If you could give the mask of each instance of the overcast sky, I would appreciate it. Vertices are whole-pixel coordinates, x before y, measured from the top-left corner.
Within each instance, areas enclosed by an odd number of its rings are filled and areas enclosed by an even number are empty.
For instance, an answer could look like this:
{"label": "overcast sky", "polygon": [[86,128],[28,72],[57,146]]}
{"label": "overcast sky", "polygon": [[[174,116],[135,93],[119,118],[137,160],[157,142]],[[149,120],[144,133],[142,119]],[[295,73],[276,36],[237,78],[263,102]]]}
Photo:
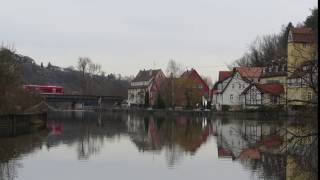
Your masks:
{"label": "overcast sky", "polygon": [[301,22],[310,14],[310,9],[317,6],[317,0],[185,0],[75,0],[0,0],[0,42],[7,44],[13,44],[18,53],[32,57],[38,63],[42,62],[46,65],[49,61],[55,65],[66,67],[76,65],[79,56],[88,56],[95,62],[100,63],[107,73],[119,73],[123,75],[135,75],[140,69],[161,68],[165,71],[168,60],[173,59],[184,64],[189,68],[196,68],[200,74],[209,76],[215,81],[219,70],[227,69],[226,65],[238,58],[247,50],[249,45],[257,36],[279,32],[282,25],[286,25],[290,21],[294,24]]}

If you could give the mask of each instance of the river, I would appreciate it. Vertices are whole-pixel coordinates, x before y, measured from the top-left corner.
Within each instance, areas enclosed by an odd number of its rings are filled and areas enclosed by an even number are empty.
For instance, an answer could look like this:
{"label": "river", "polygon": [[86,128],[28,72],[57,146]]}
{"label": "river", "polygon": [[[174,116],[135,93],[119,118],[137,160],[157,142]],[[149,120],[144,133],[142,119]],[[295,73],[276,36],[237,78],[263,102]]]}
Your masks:
{"label": "river", "polygon": [[[293,147],[286,141],[289,137],[287,129],[298,129],[286,120],[278,119],[261,120],[257,118],[230,116],[207,117],[197,116],[187,117],[182,115],[176,116],[143,115],[134,113],[106,113],[80,112],[50,112],[48,116],[47,130],[31,134],[8,138],[0,138],[0,180],[85,180],[104,179],[119,180],[123,179],[138,180],[168,180],[179,179],[183,180],[206,179],[229,180],[233,179],[242,180],[271,179],[276,180],[293,179],[297,177],[303,178],[318,176],[312,170],[317,165],[318,153],[315,160],[306,159],[310,157],[315,158],[315,152],[311,151],[307,155],[300,151],[290,151],[288,147]],[[308,142],[300,143],[299,148],[318,149],[310,138]]]}

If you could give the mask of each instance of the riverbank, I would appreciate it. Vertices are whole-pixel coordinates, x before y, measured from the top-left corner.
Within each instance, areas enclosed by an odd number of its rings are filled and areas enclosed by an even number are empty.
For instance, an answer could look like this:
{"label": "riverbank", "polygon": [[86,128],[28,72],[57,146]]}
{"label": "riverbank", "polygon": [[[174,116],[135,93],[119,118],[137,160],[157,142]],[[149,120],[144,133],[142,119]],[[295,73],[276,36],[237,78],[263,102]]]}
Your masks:
{"label": "riverbank", "polygon": [[107,109],[98,109],[94,111],[107,112],[118,112],[131,113],[149,115],[157,115],[162,116],[173,115],[196,116],[213,117],[211,116],[220,117],[235,117],[243,119],[249,119],[247,120],[259,118],[260,120],[271,121],[275,119],[293,117],[317,117],[317,112],[309,113],[307,114],[303,112],[289,112],[289,113],[285,111],[248,111],[250,112],[244,111],[221,111],[199,110],[185,110],[155,109],[149,109],[137,108],[133,109],[123,108],[111,108]]}
{"label": "riverbank", "polygon": [[47,112],[41,112],[37,113],[29,113],[13,114],[1,115],[0,118],[0,137],[16,136],[32,132],[38,130],[46,128],[47,114]]}

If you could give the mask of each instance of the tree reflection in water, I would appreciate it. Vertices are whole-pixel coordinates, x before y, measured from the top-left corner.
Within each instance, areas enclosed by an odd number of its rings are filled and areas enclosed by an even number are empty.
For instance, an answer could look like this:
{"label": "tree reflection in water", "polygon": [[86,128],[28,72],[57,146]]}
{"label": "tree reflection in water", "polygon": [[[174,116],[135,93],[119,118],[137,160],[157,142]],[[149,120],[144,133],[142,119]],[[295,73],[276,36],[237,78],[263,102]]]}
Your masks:
{"label": "tree reflection in water", "polygon": [[18,169],[23,167],[23,166],[20,162],[19,158],[24,154],[30,154],[42,149],[42,143],[44,140],[48,133],[47,131],[43,131],[29,135],[20,136],[15,138],[0,138],[0,180],[11,180],[15,179],[18,175]]}
{"label": "tree reflection in water", "polygon": [[[315,179],[319,176],[317,171],[318,149],[317,136],[307,137],[307,135],[317,133],[317,129],[305,125],[310,123],[301,124],[294,121],[276,119],[272,121],[262,121],[243,119],[236,117],[214,117],[210,118],[202,117],[166,116],[143,115],[120,113],[111,113],[97,114],[93,112],[51,113],[48,120],[49,132],[44,132],[13,138],[0,138],[0,180],[8,180],[15,179],[23,165],[19,159],[24,154],[28,155],[45,146],[49,149],[63,144],[76,147],[76,151],[79,160],[90,161],[92,156],[97,156],[101,153],[101,149],[109,142],[128,136],[130,140],[141,153],[163,154],[168,167],[172,168],[183,163],[183,159],[187,156],[196,156],[200,148],[207,142],[214,142],[217,149],[219,159],[226,159],[240,164],[252,172],[252,179],[282,179],[294,180],[298,178],[303,179]],[[209,141],[210,138],[216,141]]]}

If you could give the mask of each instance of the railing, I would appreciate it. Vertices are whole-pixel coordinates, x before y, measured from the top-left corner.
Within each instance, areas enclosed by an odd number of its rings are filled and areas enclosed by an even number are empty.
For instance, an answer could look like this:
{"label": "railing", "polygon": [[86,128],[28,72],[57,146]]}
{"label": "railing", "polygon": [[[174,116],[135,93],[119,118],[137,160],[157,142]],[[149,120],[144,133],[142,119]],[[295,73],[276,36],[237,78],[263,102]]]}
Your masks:
{"label": "railing", "polygon": [[43,96],[45,97],[47,101],[93,101],[97,102],[100,98],[102,102],[119,102],[123,100],[123,98],[119,96],[104,96],[86,95],[75,95],[57,94],[44,94]]}

